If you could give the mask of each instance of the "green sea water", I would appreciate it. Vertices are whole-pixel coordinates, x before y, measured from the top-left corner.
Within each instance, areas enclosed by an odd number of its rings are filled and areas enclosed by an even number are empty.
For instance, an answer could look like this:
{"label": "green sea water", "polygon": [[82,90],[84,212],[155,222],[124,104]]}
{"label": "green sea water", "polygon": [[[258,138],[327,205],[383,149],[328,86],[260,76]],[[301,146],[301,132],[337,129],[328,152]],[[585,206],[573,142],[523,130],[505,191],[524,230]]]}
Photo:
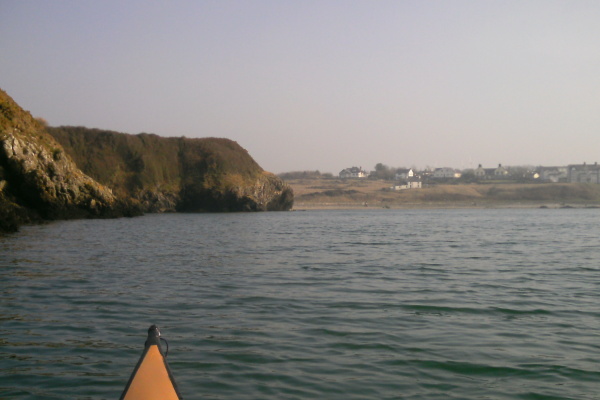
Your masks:
{"label": "green sea water", "polygon": [[410,210],[320,211],[242,214],[184,214],[152,215],[131,219],[68,221],[24,228],[18,233],[0,239],[0,399],[118,399],[141,353],[148,326],[156,323],[169,343],[168,361],[184,399],[600,399],[600,210],[537,210]]}

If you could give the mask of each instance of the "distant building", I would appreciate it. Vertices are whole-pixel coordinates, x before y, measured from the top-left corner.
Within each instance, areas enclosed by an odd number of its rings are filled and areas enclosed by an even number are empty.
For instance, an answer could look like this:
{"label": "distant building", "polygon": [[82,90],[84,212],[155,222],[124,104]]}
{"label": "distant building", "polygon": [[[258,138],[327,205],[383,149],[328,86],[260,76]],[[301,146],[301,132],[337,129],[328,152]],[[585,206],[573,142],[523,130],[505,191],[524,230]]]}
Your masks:
{"label": "distant building", "polygon": [[474,170],[474,174],[476,178],[481,179],[492,179],[507,178],[509,175],[509,171],[500,164],[499,163],[497,168],[483,168],[481,164],[479,164],[478,168]]}
{"label": "distant building", "polygon": [[482,166],[482,164],[479,164],[477,169],[474,170],[474,175],[479,179],[485,179],[487,172]]}
{"label": "distant building", "polygon": [[402,168],[400,168],[396,170],[395,179],[398,180],[406,180],[415,176],[414,172],[412,168],[408,169]]}
{"label": "distant building", "polygon": [[343,179],[350,178],[364,178],[368,175],[367,171],[363,170],[362,167],[350,167],[352,168],[347,168],[343,170],[339,173],[339,177]]}
{"label": "distant building", "polygon": [[555,183],[562,182],[568,182],[568,174],[569,168],[565,166],[564,167],[560,166],[556,166],[554,167],[540,167],[536,170],[539,174],[539,178],[543,181]]}
{"label": "distant building", "polygon": [[501,165],[503,164],[499,164],[497,168],[494,171],[494,177],[498,178],[499,177],[507,177],[509,174],[508,170]]}
{"label": "distant building", "polygon": [[587,165],[586,163],[578,165],[568,165],[568,182],[575,183],[589,183],[600,184],[600,165],[599,167],[596,161],[593,165]]}
{"label": "distant building", "polygon": [[420,178],[416,177],[412,177],[407,179],[403,181],[398,185],[395,185],[390,188],[392,190],[402,190],[413,189],[417,189],[422,187],[422,182]]}
{"label": "distant building", "polygon": [[432,178],[440,179],[445,178],[460,178],[461,176],[462,175],[460,171],[452,168],[445,167],[443,168],[437,168],[433,171]]}

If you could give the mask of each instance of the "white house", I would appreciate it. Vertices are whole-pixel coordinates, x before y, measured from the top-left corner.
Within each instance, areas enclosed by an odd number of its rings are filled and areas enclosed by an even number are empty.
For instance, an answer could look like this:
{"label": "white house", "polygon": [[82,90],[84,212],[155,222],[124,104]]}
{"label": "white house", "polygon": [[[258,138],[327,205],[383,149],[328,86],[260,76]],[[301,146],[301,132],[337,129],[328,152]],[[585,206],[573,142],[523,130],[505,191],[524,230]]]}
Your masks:
{"label": "white house", "polygon": [[364,178],[368,176],[367,171],[363,170],[362,167],[350,167],[352,168],[347,168],[343,170],[339,173],[339,177],[343,179],[350,178]]}
{"label": "white house", "polygon": [[497,167],[494,171],[494,176],[497,177],[504,177],[508,175],[509,173],[507,169],[505,168],[500,164],[499,163],[498,168]]}
{"label": "white house", "polygon": [[401,184],[390,187],[391,190],[401,190],[414,189],[421,188],[422,186],[422,181],[418,178],[413,177],[408,179],[401,183]]}
{"label": "white house", "polygon": [[458,170],[451,168],[445,167],[443,168],[436,168],[433,173],[432,177],[437,179],[448,178],[460,178],[462,173]]}
{"label": "white house", "polygon": [[482,179],[496,179],[500,178],[507,177],[509,173],[507,169],[503,167],[500,163],[497,168],[482,168],[482,164],[479,164],[478,168],[474,170],[474,174],[477,178]]}
{"label": "white house", "polygon": [[414,177],[414,172],[412,168],[408,169],[400,168],[396,170],[395,179],[398,180],[406,180]]}
{"label": "white house", "polygon": [[474,170],[474,174],[477,178],[481,179],[485,179],[488,174],[488,170],[484,168],[483,168],[481,164],[479,164],[477,169]]}

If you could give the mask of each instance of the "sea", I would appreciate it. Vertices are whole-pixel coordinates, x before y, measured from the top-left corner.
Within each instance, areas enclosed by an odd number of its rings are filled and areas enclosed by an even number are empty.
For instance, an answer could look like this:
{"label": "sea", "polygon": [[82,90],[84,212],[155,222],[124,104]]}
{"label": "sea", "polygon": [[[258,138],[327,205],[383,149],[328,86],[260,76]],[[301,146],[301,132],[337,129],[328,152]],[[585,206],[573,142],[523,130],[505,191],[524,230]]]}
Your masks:
{"label": "sea", "polygon": [[600,399],[600,209],[367,210],[345,210],[212,214],[158,214],[129,219],[63,221],[21,228],[20,232],[0,238],[0,399],[118,399],[143,349],[148,327],[156,323],[169,346],[167,359],[183,399],[529,399]]}

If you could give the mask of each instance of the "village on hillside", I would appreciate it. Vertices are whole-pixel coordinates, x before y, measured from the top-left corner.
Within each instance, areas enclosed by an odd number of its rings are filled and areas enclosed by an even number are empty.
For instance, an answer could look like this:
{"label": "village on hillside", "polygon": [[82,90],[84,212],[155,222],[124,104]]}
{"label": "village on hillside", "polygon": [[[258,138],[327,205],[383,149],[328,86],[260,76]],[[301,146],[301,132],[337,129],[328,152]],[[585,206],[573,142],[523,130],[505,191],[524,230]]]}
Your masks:
{"label": "village on hillside", "polygon": [[418,171],[412,168],[391,168],[378,164],[375,171],[368,172],[361,167],[352,167],[343,169],[339,174],[339,178],[344,179],[387,178],[398,182],[389,189],[398,190],[421,188],[423,184],[434,183],[465,182],[470,183],[495,181],[569,183],[585,183],[600,184],[600,167],[597,162],[591,164],[584,163],[561,166],[528,168],[524,167],[505,167],[500,164],[494,168],[484,168],[481,164],[475,169],[460,170],[448,167],[429,169]]}

